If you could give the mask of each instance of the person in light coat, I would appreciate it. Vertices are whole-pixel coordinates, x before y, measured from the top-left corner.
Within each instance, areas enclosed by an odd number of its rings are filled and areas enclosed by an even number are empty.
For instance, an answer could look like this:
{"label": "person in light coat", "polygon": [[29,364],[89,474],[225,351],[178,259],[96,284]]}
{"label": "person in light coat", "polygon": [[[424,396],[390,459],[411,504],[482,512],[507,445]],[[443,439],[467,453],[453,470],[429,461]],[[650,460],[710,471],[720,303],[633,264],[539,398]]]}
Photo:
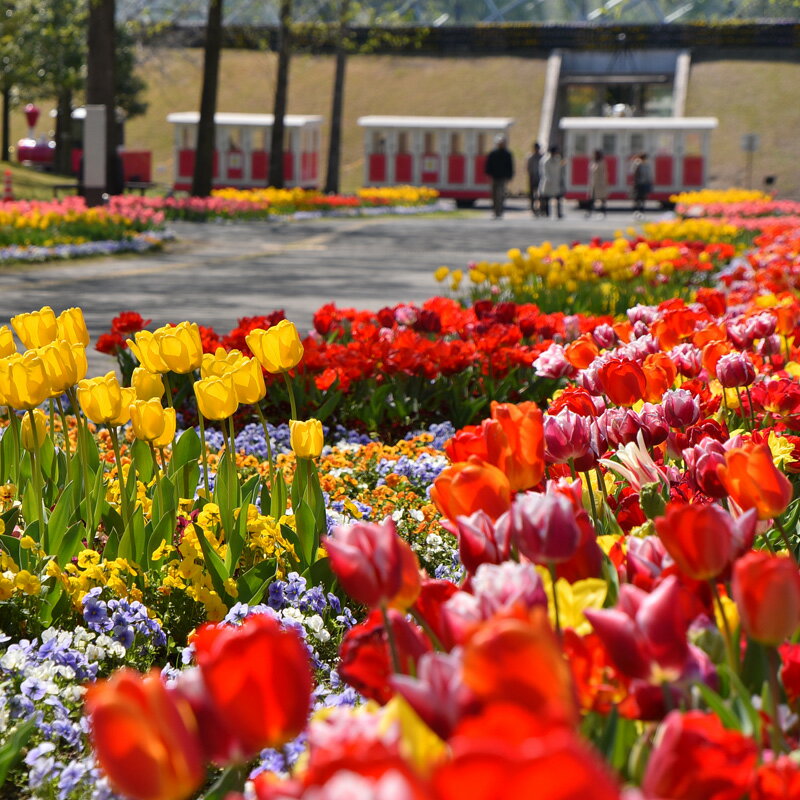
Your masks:
{"label": "person in light coat", "polygon": [[555,145],[550,147],[548,152],[542,159],[540,163],[540,181],[539,190],[542,216],[550,216],[550,199],[556,199],[555,209],[558,219],[563,217],[562,201],[565,192],[564,167],[559,147]]}
{"label": "person in light coat", "polygon": [[588,219],[598,203],[603,217],[606,217],[606,208],[608,196],[608,175],[607,164],[603,152],[599,149],[594,151],[594,155],[590,168],[590,191],[589,204],[586,216]]}

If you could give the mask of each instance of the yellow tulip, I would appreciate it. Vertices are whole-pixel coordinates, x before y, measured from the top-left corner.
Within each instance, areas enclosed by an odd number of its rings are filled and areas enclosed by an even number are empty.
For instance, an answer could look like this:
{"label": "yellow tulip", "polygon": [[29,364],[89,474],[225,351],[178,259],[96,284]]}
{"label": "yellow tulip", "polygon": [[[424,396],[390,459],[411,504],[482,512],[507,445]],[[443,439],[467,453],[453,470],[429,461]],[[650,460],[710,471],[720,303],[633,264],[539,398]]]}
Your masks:
{"label": "yellow tulip", "polygon": [[8,326],[4,325],[0,327],[0,359],[13,354],[16,352],[16,345],[13,338],[13,334],[11,330]]}
{"label": "yellow tulip", "polygon": [[28,351],[23,354],[12,355],[0,362],[0,394],[7,405],[20,410],[28,410],[36,407],[50,396],[50,386],[43,361],[34,351]]}
{"label": "yellow tulip", "polygon": [[148,400],[135,400],[130,406],[130,416],[133,432],[137,439],[148,442],[153,442],[163,436],[167,420],[164,408],[158,398],[152,398]]}
{"label": "yellow tulip", "polygon": [[138,400],[148,400],[154,398],[160,399],[164,394],[165,389],[161,375],[158,373],[153,373],[149,371],[144,367],[136,367],[133,371],[131,379],[131,383],[136,392],[136,396]]}
{"label": "yellow tulip", "polygon": [[104,376],[81,380],[78,384],[77,391],[78,401],[86,417],[96,424],[118,424],[113,421],[123,416],[129,416],[128,407],[135,397],[135,391],[131,390],[133,397],[123,410],[123,391],[113,370]]}
{"label": "yellow tulip", "polygon": [[71,347],[76,369],[76,379],[75,383],[85,378],[88,370],[88,364],[86,351],[86,347],[77,343],[72,343]]}
{"label": "yellow tulip", "polygon": [[243,357],[242,352],[236,349],[227,351],[222,347],[218,347],[214,354],[207,353],[203,354],[200,370],[201,378],[214,377],[218,377],[230,371],[234,368]]}
{"label": "yellow tulip", "polygon": [[24,346],[29,349],[41,347],[55,340],[58,334],[58,327],[56,317],[51,307],[45,306],[38,311],[20,314],[11,318],[11,325]]}
{"label": "yellow tulip", "polygon": [[314,458],[320,455],[324,442],[322,424],[319,420],[312,418],[306,421],[290,420],[290,444],[296,456],[304,458]]}
{"label": "yellow tulip", "polygon": [[136,400],[136,391],[131,387],[121,387],[121,397],[120,410],[119,414],[110,420],[110,425],[119,427],[128,423],[131,418],[130,411],[130,407]]}
{"label": "yellow tulip", "polygon": [[35,421],[35,436],[34,438],[33,427],[31,423],[30,414],[25,414],[22,419],[21,431],[22,445],[26,450],[31,451],[42,445],[47,434],[47,417],[42,409],[37,408],[33,410]]}
{"label": "yellow tulip", "polygon": [[72,345],[67,340],[59,339],[35,351],[43,361],[50,387],[50,397],[58,397],[80,380],[84,376],[78,374],[78,368],[76,364]]}
{"label": "yellow tulip", "polygon": [[175,327],[163,327],[157,330],[154,335],[157,342],[161,358],[170,371],[180,374],[186,374],[201,367],[203,353],[201,339],[197,323],[182,322]]}
{"label": "yellow tulip", "polygon": [[169,371],[169,368],[162,358],[157,340],[153,333],[149,331],[140,331],[135,334],[134,341],[130,339],[126,340],[128,345],[142,366],[150,372],[157,373],[165,373]]}
{"label": "yellow tulip", "polygon": [[176,428],[176,413],[174,408],[165,408],[163,410],[165,421],[164,429],[161,435],[152,442],[155,447],[161,448],[172,444],[175,436]]}
{"label": "yellow tulip", "polygon": [[262,368],[259,362],[253,358],[242,358],[230,372],[233,377],[238,403],[245,405],[257,403],[265,397],[266,391]]}
{"label": "yellow tulip", "polygon": [[304,350],[295,325],[287,320],[281,320],[277,325],[271,326],[268,330],[255,329],[246,336],[247,345],[264,368],[271,373],[285,372],[295,367],[302,358]]}
{"label": "yellow tulip", "polygon": [[79,344],[85,347],[88,346],[90,339],[82,310],[76,307],[63,310],[57,317],[58,337],[66,340],[73,344]]}
{"label": "yellow tulip", "polygon": [[229,373],[222,376],[205,378],[195,382],[194,389],[200,413],[206,418],[212,420],[221,420],[229,417],[237,410],[238,402],[233,376]]}

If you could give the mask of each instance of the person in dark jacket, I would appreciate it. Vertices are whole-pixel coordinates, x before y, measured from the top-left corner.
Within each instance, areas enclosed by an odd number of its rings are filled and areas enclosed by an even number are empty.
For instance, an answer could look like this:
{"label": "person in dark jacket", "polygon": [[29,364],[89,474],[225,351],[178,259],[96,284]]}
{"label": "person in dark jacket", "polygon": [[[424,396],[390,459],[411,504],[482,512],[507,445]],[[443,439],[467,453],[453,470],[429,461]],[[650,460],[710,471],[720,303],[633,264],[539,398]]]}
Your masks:
{"label": "person in dark jacket", "polygon": [[511,180],[514,174],[513,155],[508,151],[505,136],[498,136],[495,140],[495,147],[488,155],[485,163],[484,172],[492,179],[492,195],[494,214],[494,218],[501,218],[503,214],[507,183]]}

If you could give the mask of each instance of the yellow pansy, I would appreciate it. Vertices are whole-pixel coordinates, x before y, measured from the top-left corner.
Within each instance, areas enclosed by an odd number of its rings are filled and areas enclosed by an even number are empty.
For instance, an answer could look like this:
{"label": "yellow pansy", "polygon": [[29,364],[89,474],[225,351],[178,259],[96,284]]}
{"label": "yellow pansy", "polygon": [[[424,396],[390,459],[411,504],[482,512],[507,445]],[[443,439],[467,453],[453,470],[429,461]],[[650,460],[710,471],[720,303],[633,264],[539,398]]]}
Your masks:
{"label": "yellow pansy", "polygon": [[[556,587],[560,622],[562,629],[571,628],[581,635],[589,634],[593,629],[583,613],[586,608],[599,609],[603,607],[607,592],[607,582],[602,579],[592,578],[580,580],[571,584],[563,578],[559,578],[556,583]],[[553,597],[553,585],[549,572],[544,567],[537,567],[548,599],[548,609],[551,623],[555,626],[555,609]]]}

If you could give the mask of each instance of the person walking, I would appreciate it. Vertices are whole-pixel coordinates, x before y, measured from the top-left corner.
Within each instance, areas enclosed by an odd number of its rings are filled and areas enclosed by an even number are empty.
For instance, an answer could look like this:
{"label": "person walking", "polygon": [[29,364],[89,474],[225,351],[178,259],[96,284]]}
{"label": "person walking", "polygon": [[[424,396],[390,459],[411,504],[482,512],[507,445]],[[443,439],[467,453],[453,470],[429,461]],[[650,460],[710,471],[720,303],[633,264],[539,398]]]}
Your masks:
{"label": "person walking", "polygon": [[559,219],[563,217],[562,201],[565,189],[564,180],[564,166],[560,154],[560,148],[555,145],[550,147],[548,152],[540,161],[540,181],[539,190],[542,216],[551,216],[550,207],[551,198],[556,200],[555,211]]}
{"label": "person walking", "polygon": [[597,204],[599,203],[602,216],[606,217],[606,210],[608,194],[608,175],[607,164],[603,152],[599,149],[594,151],[593,159],[590,168],[590,193],[588,209],[585,216],[589,219]]}
{"label": "person walking", "polygon": [[632,167],[634,210],[634,217],[641,218],[644,213],[647,197],[652,189],[652,175],[648,159],[647,153],[641,152],[634,159]]}
{"label": "person walking", "polygon": [[532,146],[532,151],[529,155],[527,161],[527,167],[529,182],[529,194],[531,210],[532,214],[536,217],[541,216],[541,212],[539,192],[539,184],[541,179],[540,166],[540,162],[542,157],[541,148],[538,142],[534,142]]}
{"label": "person walking", "polygon": [[484,168],[485,174],[491,178],[492,184],[492,194],[494,217],[500,219],[503,215],[507,183],[514,177],[513,155],[508,151],[505,137],[501,135],[495,138],[495,148],[488,154]]}

